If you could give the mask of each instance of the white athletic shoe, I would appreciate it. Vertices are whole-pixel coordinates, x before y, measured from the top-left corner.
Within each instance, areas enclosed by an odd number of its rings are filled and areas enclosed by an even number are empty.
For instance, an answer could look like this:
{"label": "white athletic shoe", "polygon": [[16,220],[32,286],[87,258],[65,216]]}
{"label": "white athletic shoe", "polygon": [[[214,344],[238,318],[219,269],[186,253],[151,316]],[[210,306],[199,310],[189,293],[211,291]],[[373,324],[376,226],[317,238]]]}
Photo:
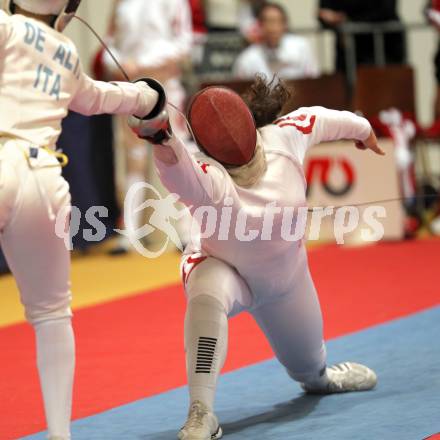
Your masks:
{"label": "white athletic shoe", "polygon": [[322,386],[311,384],[301,384],[302,387],[306,392],[314,394],[328,394],[359,391],[365,391],[373,389],[377,383],[377,377],[374,371],[363,365],[351,362],[344,362],[327,368],[326,371],[329,381],[328,385]]}
{"label": "white athletic shoe", "polygon": [[195,401],[191,406],[188,418],[185,424],[178,433],[178,438],[181,440],[214,440],[222,438],[222,430],[215,415],[200,401]]}

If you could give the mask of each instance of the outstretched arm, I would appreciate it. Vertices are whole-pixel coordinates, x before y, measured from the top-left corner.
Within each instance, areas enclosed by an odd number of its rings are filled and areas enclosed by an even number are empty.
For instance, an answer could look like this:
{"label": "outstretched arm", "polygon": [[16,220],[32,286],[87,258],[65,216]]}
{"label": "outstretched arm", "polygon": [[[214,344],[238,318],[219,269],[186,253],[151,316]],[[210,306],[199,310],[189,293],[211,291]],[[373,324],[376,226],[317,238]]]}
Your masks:
{"label": "outstretched arm", "polygon": [[106,113],[113,114],[124,114],[128,115],[133,114],[142,117],[150,113],[157,103],[158,93],[149,87],[146,83],[141,81],[136,83],[120,82],[109,82],[95,81],[82,72],[81,75],[78,89],[69,107],[72,110],[85,115],[90,115]]}
{"label": "outstretched arm", "polygon": [[210,205],[221,199],[224,192],[225,184],[224,177],[220,170],[215,166],[204,160],[197,160],[187,149],[182,141],[178,137],[173,137],[160,145],[155,145],[154,150],[155,164],[161,180],[164,185],[170,192],[177,193],[181,199],[187,206],[194,205],[195,207],[200,206]]}
{"label": "outstretched arm", "polygon": [[187,149],[182,141],[173,135],[166,109],[167,99],[162,85],[155,80],[146,78],[146,82],[159,93],[159,100],[154,110],[147,116],[141,119],[134,117],[129,118],[129,125],[138,137],[146,140],[154,145],[154,152],[156,168],[163,184],[170,192],[178,194],[183,202],[188,206],[202,206],[214,203],[221,199],[225,189],[225,180],[222,171],[213,164],[209,163],[209,159],[203,159],[197,160]]}
{"label": "outstretched arm", "polygon": [[327,109],[323,107],[311,107],[309,108],[301,108],[278,119],[275,124],[284,130],[284,134],[294,153],[302,162],[308,148],[319,143],[344,139],[349,140],[353,140],[358,148],[365,149],[370,149],[376,153],[382,155],[384,154],[377,144],[377,140],[369,122],[364,118],[347,111],[339,111]]}

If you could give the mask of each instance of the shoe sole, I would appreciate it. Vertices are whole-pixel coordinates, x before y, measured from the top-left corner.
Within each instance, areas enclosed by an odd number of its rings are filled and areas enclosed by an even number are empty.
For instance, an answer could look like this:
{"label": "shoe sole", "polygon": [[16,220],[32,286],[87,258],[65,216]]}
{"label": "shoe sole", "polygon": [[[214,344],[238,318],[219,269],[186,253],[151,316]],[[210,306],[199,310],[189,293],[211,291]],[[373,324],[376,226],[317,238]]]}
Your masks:
{"label": "shoe sole", "polygon": [[[214,434],[211,435],[211,440],[217,440],[222,438],[223,434],[223,432],[221,426],[219,426],[217,430]],[[179,440],[180,438],[180,433],[178,436]]]}
{"label": "shoe sole", "polygon": [[217,432],[213,434],[212,433],[211,440],[217,440],[221,438],[222,438],[223,434],[222,428],[219,425]]}

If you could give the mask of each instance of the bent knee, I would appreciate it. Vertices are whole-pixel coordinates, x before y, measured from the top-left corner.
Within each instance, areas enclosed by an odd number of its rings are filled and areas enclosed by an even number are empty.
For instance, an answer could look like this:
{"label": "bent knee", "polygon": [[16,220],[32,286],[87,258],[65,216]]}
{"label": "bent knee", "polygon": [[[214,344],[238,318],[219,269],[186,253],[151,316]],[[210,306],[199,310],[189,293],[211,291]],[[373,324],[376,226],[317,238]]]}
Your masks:
{"label": "bent knee", "polygon": [[191,301],[197,297],[202,295],[212,297],[222,304],[228,315],[232,315],[237,313],[243,309],[251,306],[252,298],[247,284],[235,268],[222,261],[212,257],[208,257],[192,270],[186,281],[185,290],[188,300]]}
{"label": "bent knee", "polygon": [[71,297],[70,293],[58,301],[27,303],[25,305],[25,314],[27,321],[33,325],[37,324],[44,321],[60,319],[69,317],[69,319],[72,315],[71,306],[70,308],[71,301]]}
{"label": "bent knee", "polygon": [[292,355],[283,359],[278,358],[282,364],[286,369],[290,377],[299,382],[310,382],[315,380],[325,371],[326,363],[326,350],[325,345],[323,342],[320,347],[306,352],[293,352]]}
{"label": "bent knee", "polygon": [[188,310],[194,310],[196,309],[201,311],[206,310],[214,310],[222,313],[226,313],[226,308],[222,301],[221,301],[216,297],[212,295],[202,293],[195,296],[189,300],[188,305]]}

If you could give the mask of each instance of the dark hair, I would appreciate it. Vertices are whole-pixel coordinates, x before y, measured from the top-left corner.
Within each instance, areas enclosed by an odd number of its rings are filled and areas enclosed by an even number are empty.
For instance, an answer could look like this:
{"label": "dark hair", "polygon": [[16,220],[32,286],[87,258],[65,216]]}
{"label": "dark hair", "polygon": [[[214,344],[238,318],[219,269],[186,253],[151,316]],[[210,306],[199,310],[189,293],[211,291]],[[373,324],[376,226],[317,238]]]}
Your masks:
{"label": "dark hair", "polygon": [[250,109],[254,117],[257,128],[259,128],[272,123],[279,117],[282,110],[285,105],[291,97],[291,92],[286,85],[282,81],[275,77],[269,82],[264,75],[257,75],[253,83],[248,90],[244,93],[242,97]]}
{"label": "dark hair", "polygon": [[289,17],[287,12],[285,8],[281,5],[277,3],[273,2],[264,2],[259,8],[257,13],[257,17],[261,22],[264,13],[266,9],[270,8],[274,8],[278,10],[283,17],[284,20],[287,24],[289,21]]}

